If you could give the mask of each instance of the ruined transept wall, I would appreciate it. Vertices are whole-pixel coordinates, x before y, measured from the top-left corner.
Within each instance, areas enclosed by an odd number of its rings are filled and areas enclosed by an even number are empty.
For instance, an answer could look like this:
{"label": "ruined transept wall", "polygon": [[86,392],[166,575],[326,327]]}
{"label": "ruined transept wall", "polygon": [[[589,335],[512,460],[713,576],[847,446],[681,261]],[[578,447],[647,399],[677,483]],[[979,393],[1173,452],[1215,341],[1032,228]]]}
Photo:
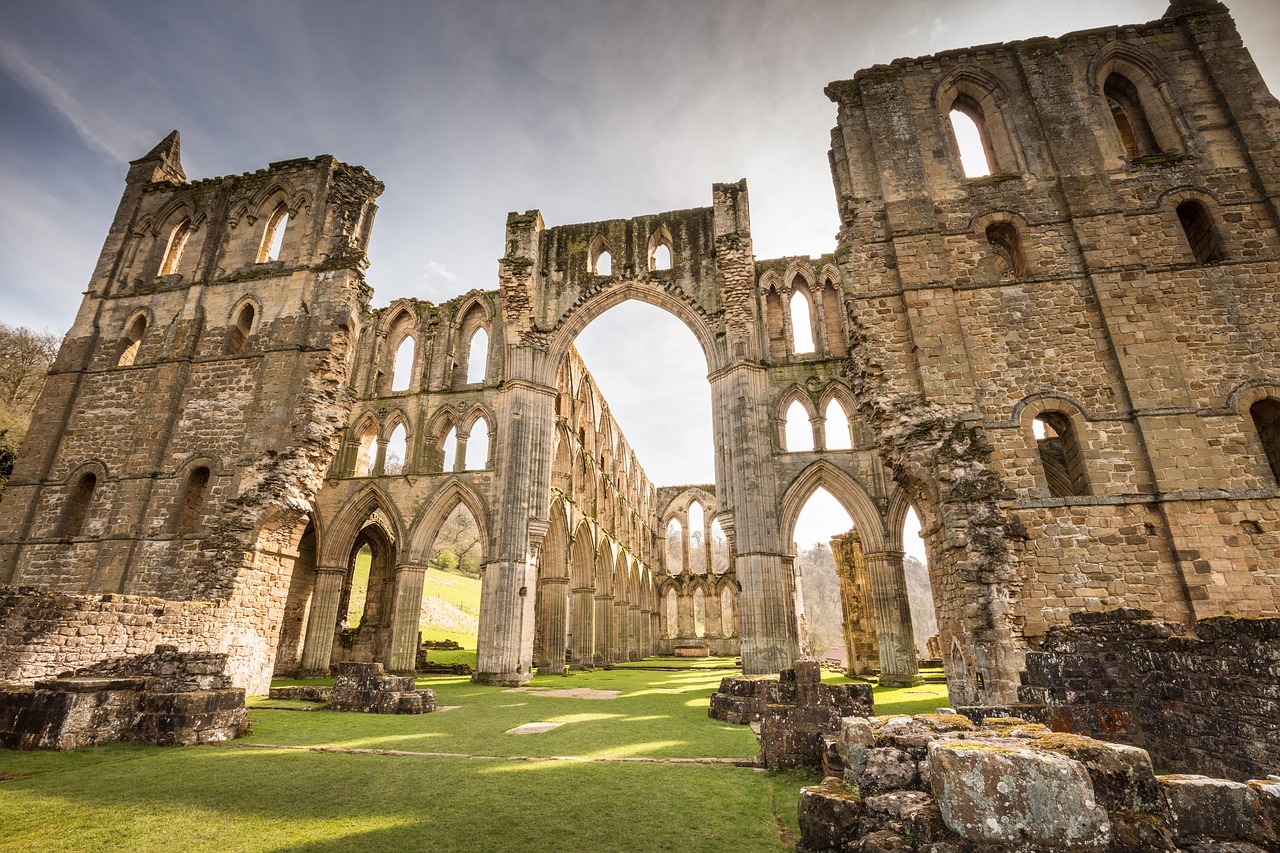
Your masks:
{"label": "ruined transept wall", "polygon": [[[1274,613],[1280,606],[1276,553],[1277,485],[1249,413],[1250,404],[1274,390],[1277,376],[1276,137],[1280,115],[1222,6],[1215,3],[1175,3],[1165,17],[1150,24],[961,50],[870,68],[827,89],[840,110],[830,155],[842,219],[837,258],[850,288],[854,346],[849,377],[859,404],[898,480],[917,494],[929,541],[944,647],[951,655],[952,701],[1011,694],[1025,641],[1077,611],[1139,605],[1178,622],[1226,613]],[[1048,481],[1032,422],[1047,413],[1074,436],[1081,482],[1071,495]],[[966,179],[947,118],[953,106],[975,117],[986,137],[992,175]],[[1113,115],[1117,76],[1131,81],[1141,104],[1128,131],[1149,141],[1126,139]],[[1209,251],[1190,245],[1197,209],[1220,242]]]}

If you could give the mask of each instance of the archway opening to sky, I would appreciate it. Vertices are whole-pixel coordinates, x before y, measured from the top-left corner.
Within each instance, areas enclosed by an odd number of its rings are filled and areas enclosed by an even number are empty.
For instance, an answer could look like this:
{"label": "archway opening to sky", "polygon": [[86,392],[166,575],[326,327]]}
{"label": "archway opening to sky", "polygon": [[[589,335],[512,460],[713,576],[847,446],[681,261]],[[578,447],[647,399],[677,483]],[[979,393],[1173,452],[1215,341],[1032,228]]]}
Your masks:
{"label": "archway opening to sky", "polygon": [[931,652],[928,641],[939,633],[936,615],[936,602],[933,594],[929,572],[927,552],[921,533],[921,523],[914,508],[909,508],[903,525],[902,540],[904,555],[904,571],[906,578],[913,633],[918,655],[923,660],[939,659],[939,645]]}
{"label": "archway opening to sky", "polygon": [[850,513],[830,492],[819,486],[805,503],[798,517],[793,535],[797,584],[796,608],[802,656],[847,661],[844,637],[841,586],[830,541],[835,536],[846,533],[855,527]]}
{"label": "archway opening to sky", "polygon": [[714,484],[714,455],[710,393],[705,356],[691,330],[672,314],[653,305],[633,300],[615,306],[591,322],[578,336],[574,344],[651,483],[657,486],[681,484]]}

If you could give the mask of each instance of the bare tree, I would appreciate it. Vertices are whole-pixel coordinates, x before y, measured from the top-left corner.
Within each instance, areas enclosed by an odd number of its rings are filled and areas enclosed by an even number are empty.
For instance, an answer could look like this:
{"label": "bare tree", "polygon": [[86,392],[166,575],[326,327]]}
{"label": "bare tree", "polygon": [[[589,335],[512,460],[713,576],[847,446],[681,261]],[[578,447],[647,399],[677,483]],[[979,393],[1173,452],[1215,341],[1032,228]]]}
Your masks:
{"label": "bare tree", "polygon": [[12,408],[26,408],[33,403],[43,383],[43,376],[55,358],[61,341],[61,336],[50,331],[39,332],[23,327],[16,327],[0,323],[0,401]]}

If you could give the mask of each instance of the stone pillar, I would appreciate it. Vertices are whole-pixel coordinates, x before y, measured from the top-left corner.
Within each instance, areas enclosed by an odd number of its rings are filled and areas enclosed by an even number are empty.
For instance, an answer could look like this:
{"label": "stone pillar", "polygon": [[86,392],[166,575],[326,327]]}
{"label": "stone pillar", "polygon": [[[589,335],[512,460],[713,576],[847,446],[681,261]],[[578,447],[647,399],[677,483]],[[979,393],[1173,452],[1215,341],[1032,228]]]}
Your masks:
{"label": "stone pillar", "polygon": [[570,664],[572,669],[591,669],[594,662],[594,630],[593,625],[595,604],[593,587],[573,588],[572,617],[572,649],[570,655]]}
{"label": "stone pillar", "polygon": [[317,566],[315,581],[299,677],[326,677],[330,674],[329,670],[338,618],[338,612],[347,570],[345,566]]}
{"label": "stone pillar", "polygon": [[653,655],[655,651],[654,638],[658,635],[659,619],[657,612],[649,611],[643,614],[641,628],[642,632],[641,657],[646,658]]}
{"label": "stone pillar", "polygon": [[644,615],[640,604],[631,604],[628,608],[628,617],[629,621],[628,634],[627,659],[633,661],[643,658],[642,620],[648,618]]}
{"label": "stone pillar", "polygon": [[538,620],[542,645],[538,652],[540,674],[562,674],[565,670],[568,598],[568,577],[539,578],[539,609]]}
{"label": "stone pillar", "polygon": [[387,671],[399,674],[413,674],[416,668],[422,596],[426,566],[402,564],[395,567],[393,598],[390,617],[391,629],[391,641],[386,663]]}
{"label": "stone pillar", "polygon": [[678,595],[677,604],[678,623],[676,634],[677,639],[687,639],[695,636],[693,605],[693,594],[686,589],[682,589]]}
{"label": "stone pillar", "polygon": [[890,686],[907,686],[921,683],[910,615],[902,551],[884,550],[866,555],[874,608],[881,670],[880,684]]}
{"label": "stone pillar", "polygon": [[723,637],[723,626],[721,608],[721,600],[719,594],[715,592],[708,592],[705,597],[705,613],[706,639]]}
{"label": "stone pillar", "polygon": [[614,664],[613,649],[613,626],[612,622],[613,608],[613,596],[597,594],[595,598],[595,607],[594,628],[595,632],[593,661],[597,665],[603,666]]}
{"label": "stone pillar", "polygon": [[847,673],[851,677],[872,675],[880,662],[876,631],[876,620],[870,580],[865,556],[862,550],[860,538],[855,531],[831,538],[831,544],[841,588],[844,636],[848,663]]}
{"label": "stone pillar", "polygon": [[613,613],[614,632],[613,641],[613,658],[615,662],[624,662],[628,660],[629,608],[627,602],[615,598]]}

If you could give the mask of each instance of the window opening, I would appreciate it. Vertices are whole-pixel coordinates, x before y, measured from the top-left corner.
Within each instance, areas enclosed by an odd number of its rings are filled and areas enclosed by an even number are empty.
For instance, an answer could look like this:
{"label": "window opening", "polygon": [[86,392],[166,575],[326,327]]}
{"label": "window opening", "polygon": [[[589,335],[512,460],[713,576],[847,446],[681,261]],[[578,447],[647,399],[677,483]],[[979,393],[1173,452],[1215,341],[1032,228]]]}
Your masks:
{"label": "window opening", "polygon": [[366,542],[356,553],[352,562],[350,589],[343,627],[347,629],[354,629],[359,627],[363,617],[368,597],[368,591],[373,555],[371,546]]}
{"label": "window opening", "polygon": [[130,326],[122,343],[121,352],[118,359],[118,366],[129,366],[134,364],[140,347],[140,343],[145,333],[147,326],[146,316],[138,316]]}
{"label": "window opening", "polygon": [[397,348],[393,371],[392,392],[409,390],[411,382],[416,345],[413,335],[407,335]]}
{"label": "window opening", "polygon": [[487,360],[489,345],[487,329],[480,327],[475,330],[471,337],[468,349],[468,361],[466,383],[471,384],[483,383],[487,376]]}
{"label": "window opening", "polygon": [[688,511],[689,535],[689,565],[691,573],[698,574],[706,574],[705,526],[705,516],[703,508],[700,502],[693,500],[690,505]]}
{"label": "window opening", "polygon": [[271,217],[264,232],[257,262],[261,263],[279,260],[289,217],[288,211],[283,203],[276,208]]}
{"label": "window opening", "polygon": [[805,502],[796,521],[792,537],[798,583],[796,609],[800,622],[800,644],[805,655],[817,659],[846,659],[843,609],[843,592],[830,543],[832,537],[845,533],[853,527],[853,520],[842,504],[825,487],[817,487]]}
{"label": "window opening", "polygon": [[190,234],[190,223],[189,219],[185,219],[171,231],[159,275],[164,276],[176,273],[180,264],[183,253]]}
{"label": "window opening", "polygon": [[798,401],[793,401],[787,409],[785,425],[785,450],[789,452],[812,451],[814,447],[813,442],[813,432],[807,412],[802,404]]}
{"label": "window opening", "polygon": [[908,510],[904,521],[902,539],[904,554],[904,572],[906,579],[909,608],[918,657],[926,660],[941,657],[940,640],[931,651],[930,640],[939,636],[939,632],[925,545],[921,533],[921,523],[914,507]]}
{"label": "window opening", "polygon": [[1028,274],[1017,229],[1011,222],[997,222],[989,225],[985,232],[987,240],[992,250],[1000,280],[1005,281],[1024,277]]}
{"label": "window opening", "polygon": [[962,97],[956,100],[949,114],[953,132],[960,154],[962,170],[966,178],[976,178],[990,175],[994,170],[990,147],[985,131],[981,107],[974,100]]}
{"label": "window opening", "polygon": [[1152,131],[1138,91],[1131,80],[1114,71],[1105,80],[1103,92],[1126,154],[1130,159],[1159,153],[1160,148]]}
{"label": "window opening", "polygon": [[383,473],[387,475],[398,475],[404,473],[407,456],[407,431],[405,426],[402,422],[396,426],[387,442],[384,458]]}
{"label": "window opening", "polygon": [[1070,417],[1060,412],[1046,412],[1035,419],[1032,426],[1042,466],[1051,497],[1083,496],[1089,493],[1083,459]]}
{"label": "window opening", "polygon": [[78,480],[74,489],[69,498],[66,508],[62,526],[62,535],[69,538],[80,535],[97,483],[96,475],[90,472],[85,474]]}
{"label": "window opening", "polygon": [[[480,527],[475,517],[465,504],[459,502],[443,523],[433,542],[428,564],[433,569],[456,572],[476,577],[480,576],[483,551]],[[434,592],[434,596],[475,617],[479,616],[479,602],[471,598],[466,587],[460,585],[457,592],[447,585],[442,585]],[[561,554],[556,558],[563,561],[566,555]],[[429,603],[424,598],[424,610]]]}
{"label": "window opening", "polygon": [[1274,399],[1267,398],[1256,402],[1250,408],[1250,414],[1262,445],[1270,468],[1277,485],[1280,485],[1280,402]]}
{"label": "window opening", "polygon": [[734,598],[730,586],[725,586],[722,590],[721,595],[721,605],[722,635],[726,637],[734,636],[735,630]]}
{"label": "window opening", "polygon": [[489,425],[486,419],[481,415],[472,425],[467,443],[465,467],[466,470],[483,470],[488,468],[489,448]]}
{"label": "window opening", "polygon": [[607,250],[601,252],[599,256],[596,258],[594,271],[596,275],[605,276],[611,276],[612,272],[611,253]]}
{"label": "window opening", "polygon": [[375,426],[371,421],[366,427],[360,438],[354,470],[354,476],[367,476],[371,474],[375,460],[377,447],[377,432]]}
{"label": "window opening", "polygon": [[655,250],[651,259],[652,269],[658,271],[671,269],[672,264],[670,248],[664,244],[659,244]]}
{"label": "window opening", "polygon": [[1177,205],[1176,212],[1188,244],[1197,262],[1201,264],[1217,263],[1225,259],[1225,252],[1211,216],[1203,204],[1194,200],[1187,200]]}
{"label": "window opening", "polygon": [[202,512],[211,473],[207,467],[201,466],[191,471],[186,480],[175,529],[177,536],[184,536],[195,532]]}
{"label": "window opening", "polygon": [[681,573],[684,565],[683,536],[683,529],[679,520],[674,518],[669,521],[667,529],[667,542],[666,553],[668,573],[673,575]]}
{"label": "window opening", "polygon": [[255,315],[255,311],[253,305],[244,305],[238,315],[236,321],[228,333],[226,352],[234,355],[243,354],[246,350]]}
{"label": "window opening", "polygon": [[793,343],[793,352],[797,354],[806,354],[815,352],[811,314],[811,308],[807,294],[803,291],[798,290],[793,293],[790,302],[790,308],[792,321]]}
{"label": "window opening", "polygon": [[449,472],[454,470],[456,459],[457,440],[456,439],[456,429],[451,427],[445,436],[441,445],[442,455],[442,472]]}
{"label": "window opening", "polygon": [[730,570],[729,552],[727,538],[718,519],[713,519],[711,529],[711,547],[712,569],[716,574],[722,574]]}
{"label": "window opening", "polygon": [[843,406],[837,399],[831,399],[826,407],[825,416],[826,450],[839,450],[852,449],[852,440],[849,425],[848,415]]}

